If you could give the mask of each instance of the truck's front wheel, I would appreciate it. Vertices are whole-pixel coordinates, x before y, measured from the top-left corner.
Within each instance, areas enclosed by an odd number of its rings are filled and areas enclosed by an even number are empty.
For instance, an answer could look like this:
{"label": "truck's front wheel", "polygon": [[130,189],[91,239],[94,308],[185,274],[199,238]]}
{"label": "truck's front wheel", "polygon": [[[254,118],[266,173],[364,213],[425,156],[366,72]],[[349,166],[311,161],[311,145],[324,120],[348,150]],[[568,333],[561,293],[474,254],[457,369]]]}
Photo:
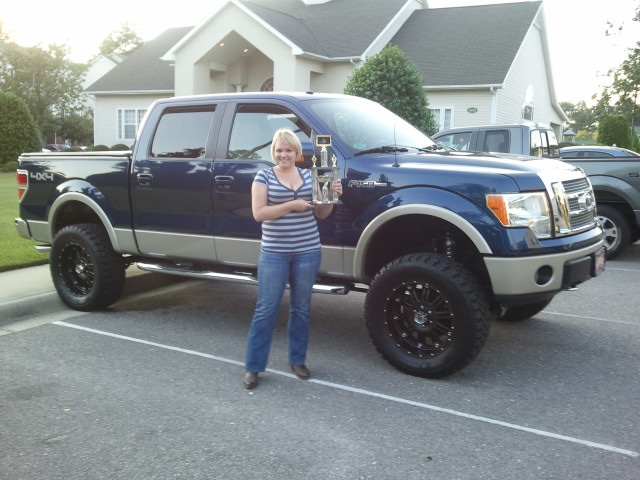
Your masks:
{"label": "truck's front wheel", "polygon": [[408,255],[395,260],[383,268],[375,277],[366,298],[365,310],[366,324],[371,338],[377,349],[387,361],[401,371],[418,376],[432,378],[441,378],[460,370],[474,359],[482,349],[488,336],[491,316],[486,297],[473,275],[465,268],[449,258],[436,254],[423,253]]}
{"label": "truck's front wheel", "polygon": [[63,228],[54,237],[51,248],[50,269],[54,285],[61,299],[70,307],[77,310],[88,311],[104,308],[110,305],[119,299],[124,288],[125,272],[125,264],[121,256],[113,250],[107,234],[101,226],[90,224],[78,224]]}
{"label": "truck's front wheel", "polygon": [[608,260],[615,258],[629,245],[631,238],[631,233],[629,223],[621,212],[617,209],[608,205],[597,205],[597,219],[604,232],[605,255]]}

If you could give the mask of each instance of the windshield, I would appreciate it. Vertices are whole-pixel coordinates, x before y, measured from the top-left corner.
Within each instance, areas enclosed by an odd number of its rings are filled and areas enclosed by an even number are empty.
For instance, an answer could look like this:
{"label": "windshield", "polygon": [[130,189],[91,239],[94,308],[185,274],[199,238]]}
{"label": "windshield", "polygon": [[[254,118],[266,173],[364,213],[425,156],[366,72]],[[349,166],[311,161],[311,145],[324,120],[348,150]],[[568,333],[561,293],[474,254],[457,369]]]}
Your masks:
{"label": "windshield", "polygon": [[434,146],[435,142],[422,132],[404,120],[375,102],[356,97],[350,98],[340,97],[342,98],[312,102],[310,108],[321,120],[325,125],[331,129],[338,138],[341,144],[348,148],[350,154],[354,155],[363,151],[385,146],[391,146],[421,148],[428,148]]}

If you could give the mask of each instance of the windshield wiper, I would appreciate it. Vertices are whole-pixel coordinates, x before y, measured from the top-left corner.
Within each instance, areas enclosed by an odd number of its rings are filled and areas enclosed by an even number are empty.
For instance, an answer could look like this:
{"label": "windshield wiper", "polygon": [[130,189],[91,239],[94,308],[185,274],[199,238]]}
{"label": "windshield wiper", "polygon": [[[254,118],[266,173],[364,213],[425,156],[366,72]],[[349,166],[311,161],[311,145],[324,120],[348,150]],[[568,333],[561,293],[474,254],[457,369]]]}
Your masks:
{"label": "windshield wiper", "polygon": [[373,153],[385,153],[402,152],[406,152],[409,150],[405,147],[394,146],[388,145],[384,145],[386,146],[382,146],[364,150],[355,153],[354,156],[363,155]]}
{"label": "windshield wiper", "polygon": [[437,144],[432,145],[418,148],[419,151],[426,152],[434,151],[447,150],[447,149],[444,145],[435,143]]}

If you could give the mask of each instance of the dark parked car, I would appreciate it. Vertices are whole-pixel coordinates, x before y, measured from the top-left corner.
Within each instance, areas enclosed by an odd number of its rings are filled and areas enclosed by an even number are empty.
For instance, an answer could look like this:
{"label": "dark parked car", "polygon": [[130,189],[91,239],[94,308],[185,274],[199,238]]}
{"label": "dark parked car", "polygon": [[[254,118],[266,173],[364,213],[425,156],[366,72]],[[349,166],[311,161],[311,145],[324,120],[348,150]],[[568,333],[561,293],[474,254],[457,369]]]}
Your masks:
{"label": "dark parked car", "polygon": [[595,146],[575,146],[560,148],[560,155],[562,160],[582,168],[589,177],[595,194],[597,207],[597,218],[604,232],[607,259],[611,259],[622,253],[629,244],[640,240],[640,154],[624,148],[597,145]]}
{"label": "dark parked car", "polygon": [[66,150],[70,148],[70,146],[66,144],[48,144],[43,148],[51,152],[60,152]]}
{"label": "dark parked car", "polygon": [[640,157],[640,154],[628,149],[612,146],[588,145],[590,146],[576,146],[564,147],[560,149],[560,157],[568,159],[583,158],[596,158],[619,157]]}

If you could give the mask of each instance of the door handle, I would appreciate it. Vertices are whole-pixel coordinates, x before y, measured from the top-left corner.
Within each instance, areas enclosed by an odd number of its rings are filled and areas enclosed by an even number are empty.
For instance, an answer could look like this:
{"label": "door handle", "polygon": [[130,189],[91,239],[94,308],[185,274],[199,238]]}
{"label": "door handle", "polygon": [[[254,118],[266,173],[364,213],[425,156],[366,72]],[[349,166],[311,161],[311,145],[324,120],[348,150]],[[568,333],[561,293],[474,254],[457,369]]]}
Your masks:
{"label": "door handle", "polygon": [[219,175],[214,178],[216,185],[217,188],[221,190],[230,190],[235,180],[233,176],[229,176]]}
{"label": "door handle", "polygon": [[137,174],[137,181],[139,186],[149,186],[153,178],[153,174],[144,173],[141,173]]}

